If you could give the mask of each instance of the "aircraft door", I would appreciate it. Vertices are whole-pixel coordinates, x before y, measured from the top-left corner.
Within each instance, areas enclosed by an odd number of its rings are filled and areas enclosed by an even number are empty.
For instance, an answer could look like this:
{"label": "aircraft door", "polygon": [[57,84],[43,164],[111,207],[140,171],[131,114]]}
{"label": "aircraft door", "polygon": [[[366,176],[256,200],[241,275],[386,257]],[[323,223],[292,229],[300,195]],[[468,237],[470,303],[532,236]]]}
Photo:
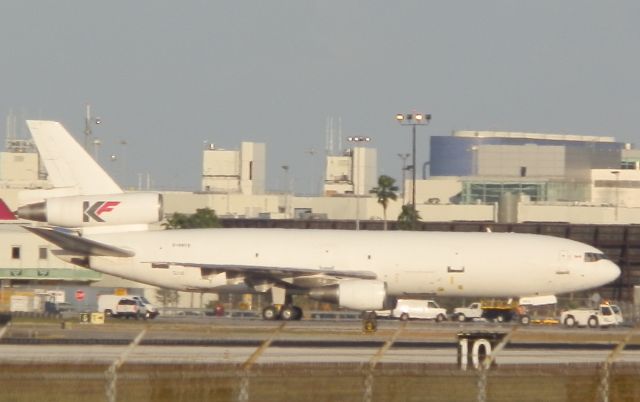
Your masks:
{"label": "aircraft door", "polygon": [[453,255],[450,261],[450,264],[447,265],[447,271],[449,274],[458,273],[464,273],[465,269],[465,265],[460,251],[454,251]]}
{"label": "aircraft door", "polygon": [[566,250],[561,250],[558,255],[558,265],[556,269],[556,274],[563,275],[571,274],[570,273],[570,253]]}
{"label": "aircraft door", "polygon": [[447,289],[454,292],[464,290],[464,281],[466,266],[461,250],[454,250],[447,264],[446,271],[446,282],[440,284],[440,290],[443,291]]}

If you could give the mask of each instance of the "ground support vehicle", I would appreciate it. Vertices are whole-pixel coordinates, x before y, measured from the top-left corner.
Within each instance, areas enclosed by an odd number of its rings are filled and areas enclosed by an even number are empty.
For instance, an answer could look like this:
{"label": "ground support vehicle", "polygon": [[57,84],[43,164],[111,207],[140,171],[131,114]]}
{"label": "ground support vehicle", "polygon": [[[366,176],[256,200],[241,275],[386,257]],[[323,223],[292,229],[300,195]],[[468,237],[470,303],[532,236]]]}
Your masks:
{"label": "ground support vehicle", "polygon": [[479,302],[475,302],[466,307],[455,308],[452,317],[453,320],[461,322],[480,319],[482,318],[483,314],[482,304]]}
{"label": "ground support vehicle", "polygon": [[399,318],[400,320],[419,319],[431,319],[438,322],[446,320],[447,316],[447,312],[446,309],[442,308],[433,300],[422,300],[398,299],[397,303],[395,308],[391,310],[389,317],[392,318]]}
{"label": "ground support vehicle", "polygon": [[452,316],[453,319],[460,322],[483,319],[488,321],[503,322],[517,321],[525,325],[530,324],[531,320],[526,308],[516,302],[510,302],[491,300],[493,301],[473,302],[468,307],[456,308]]}
{"label": "ground support vehicle", "polygon": [[158,309],[142,296],[118,295],[102,295],[98,296],[98,311],[104,313],[108,317],[117,315],[117,307],[119,302],[123,299],[128,299],[136,301],[136,303],[143,308],[145,317],[143,318],[154,318],[159,314]]}
{"label": "ground support vehicle", "polygon": [[527,312],[527,309],[523,306],[515,302],[491,301],[493,302],[484,302],[482,306],[483,313],[482,317],[488,320],[498,322],[505,322],[516,321],[524,325],[530,324],[531,319]]}
{"label": "ground support vehicle", "polygon": [[65,302],[53,303],[55,302],[46,301],[44,307],[45,315],[56,316],[61,318],[66,319],[76,316],[78,313],[77,309],[69,303]]}
{"label": "ground support vehicle", "polygon": [[623,318],[620,308],[616,305],[604,303],[595,309],[574,309],[562,312],[561,315],[560,320],[566,327],[588,327],[592,328],[617,326],[623,323]]}
{"label": "ground support vehicle", "polygon": [[127,318],[125,319],[133,318],[137,319],[142,318],[147,318],[147,313],[145,307],[137,300],[126,298],[122,298],[118,303],[115,311],[113,315],[114,317]]}

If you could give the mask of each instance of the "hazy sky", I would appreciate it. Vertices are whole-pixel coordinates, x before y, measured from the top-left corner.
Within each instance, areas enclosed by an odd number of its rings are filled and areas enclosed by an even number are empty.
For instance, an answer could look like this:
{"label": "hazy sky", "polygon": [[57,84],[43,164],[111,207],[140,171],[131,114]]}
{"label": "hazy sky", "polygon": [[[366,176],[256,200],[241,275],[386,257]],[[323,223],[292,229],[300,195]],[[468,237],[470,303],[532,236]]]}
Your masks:
{"label": "hazy sky", "polygon": [[[379,172],[399,178],[401,162],[396,154],[410,152],[410,130],[394,122],[396,112],[422,111],[434,115],[431,125],[418,131],[418,165],[428,159],[428,135],[446,135],[456,129],[525,131],[616,136],[620,141],[637,142],[640,95],[640,1],[511,1],[301,1],[49,1],[3,0],[0,5],[0,117],[12,111],[20,118],[60,120],[81,140],[86,102],[104,122],[93,130],[103,143],[99,158],[125,186],[137,185],[140,172],[149,172],[158,188],[199,189],[203,144],[206,140],[224,148],[237,149],[242,139],[267,143],[268,189],[281,189],[284,165],[289,165],[298,193],[319,189],[324,163],[325,132],[328,117],[341,118],[343,135],[366,135],[372,137],[379,156]],[[111,153],[120,157],[114,162],[108,161]]]}

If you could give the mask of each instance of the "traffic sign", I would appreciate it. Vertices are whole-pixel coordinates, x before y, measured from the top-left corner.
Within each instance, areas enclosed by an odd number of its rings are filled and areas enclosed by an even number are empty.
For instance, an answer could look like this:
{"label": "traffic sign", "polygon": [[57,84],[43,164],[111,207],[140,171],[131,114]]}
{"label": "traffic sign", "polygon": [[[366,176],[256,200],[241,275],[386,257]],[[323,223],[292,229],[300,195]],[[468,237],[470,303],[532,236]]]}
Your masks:
{"label": "traffic sign", "polygon": [[83,301],[85,297],[85,292],[82,290],[77,290],[75,293],[75,297],[77,301]]}

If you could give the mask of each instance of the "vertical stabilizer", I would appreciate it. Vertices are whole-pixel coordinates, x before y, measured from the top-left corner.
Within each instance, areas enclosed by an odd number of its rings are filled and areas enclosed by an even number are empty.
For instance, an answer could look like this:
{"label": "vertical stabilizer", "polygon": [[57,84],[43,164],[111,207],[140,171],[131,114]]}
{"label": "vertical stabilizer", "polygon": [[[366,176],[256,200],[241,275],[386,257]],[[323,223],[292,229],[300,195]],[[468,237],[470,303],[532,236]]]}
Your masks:
{"label": "vertical stabilizer", "polygon": [[49,182],[56,188],[67,188],[77,190],[77,194],[86,195],[109,194],[123,193],[121,189],[93,158],[77,142],[59,122],[28,120],[27,124],[48,174]]}

